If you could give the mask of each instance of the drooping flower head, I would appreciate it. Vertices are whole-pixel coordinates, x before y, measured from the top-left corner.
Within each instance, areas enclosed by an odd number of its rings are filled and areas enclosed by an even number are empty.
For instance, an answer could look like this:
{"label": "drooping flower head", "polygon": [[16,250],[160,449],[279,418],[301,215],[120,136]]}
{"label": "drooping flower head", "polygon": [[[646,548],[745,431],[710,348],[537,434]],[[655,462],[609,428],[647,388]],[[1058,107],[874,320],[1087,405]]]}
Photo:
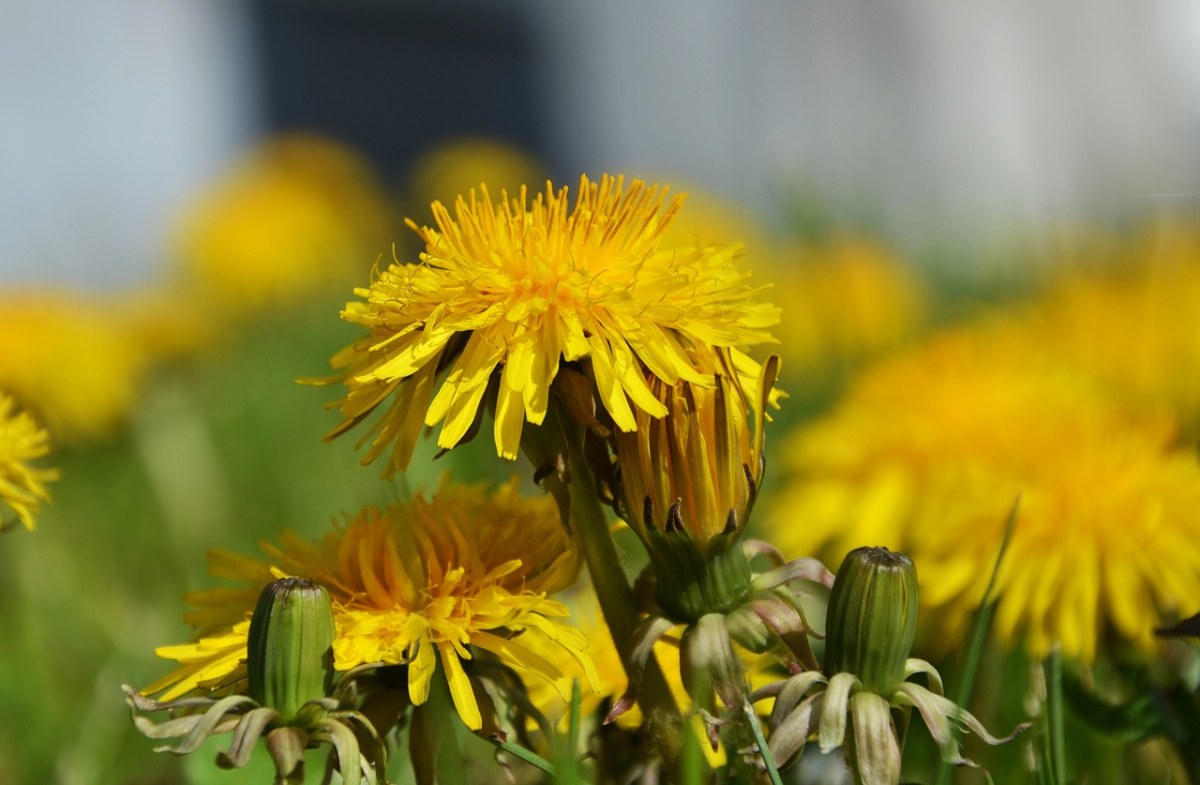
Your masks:
{"label": "drooping flower head", "polygon": [[614,431],[611,438],[617,464],[612,492],[619,514],[637,533],[647,548],[657,583],[659,605],[683,619],[698,618],[705,613],[732,608],[749,593],[750,566],[742,554],[740,540],[764,474],[764,422],[779,362],[772,356],[754,386],[755,400],[744,387],[736,369],[726,367],[713,375],[714,387],[706,388],[684,382],[669,384],[651,377],[648,384],[667,412],[657,419],[639,410],[637,431]]}
{"label": "drooping flower head", "polygon": [[1193,450],[1176,445],[1177,428],[1169,417],[1134,414],[1117,404],[1107,389],[1062,363],[1040,343],[998,328],[950,334],[866,373],[833,413],[795,436],[787,453],[795,479],[774,508],[770,528],[778,546],[803,552],[825,551],[834,560],[864,541],[907,551],[920,566],[925,580],[922,601],[945,641],[961,640],[983,595],[1015,499],[1020,496],[1018,516],[996,585],[997,607],[994,632],[1002,642],[1022,645],[1038,657],[1059,643],[1064,656],[1092,661],[1106,632],[1145,648],[1154,647],[1152,630],[1200,594],[1200,468]]}
{"label": "drooping flower head", "polygon": [[218,554],[213,563],[224,577],[240,577],[250,584],[244,589],[219,589],[188,596],[198,611],[190,618],[210,631],[196,643],[158,649],[159,655],[185,663],[181,669],[147,688],[146,693],[165,691],[164,699],[228,684],[244,677],[239,663],[245,656],[246,615],[272,572],[307,577],[327,588],[333,600],[336,637],[334,644],[335,667],[340,671],[371,663],[407,665],[408,696],[416,706],[426,701],[435,672],[443,673],[460,716],[472,730],[481,727],[482,715],[463,661],[473,659],[471,647],[489,651],[514,670],[546,679],[570,693],[562,673],[534,653],[531,642],[564,648],[590,671],[583,634],[558,620],[569,615],[566,607],[546,596],[575,580],[580,562],[563,529],[551,498],[522,499],[514,481],[490,496],[478,487],[445,486],[430,500],[420,496],[384,510],[369,507],[313,546],[288,536],[281,547],[264,544],[267,561]]}
{"label": "drooping flower head", "polygon": [[363,300],[349,303],[341,317],[369,329],[369,334],[341,351],[332,361],[348,391],[340,406],[346,420],[330,436],[348,430],[390,397],[392,405],[374,426],[367,463],[389,449],[388,473],[405,468],[422,425],[442,425],[437,444],[451,449],[473,431],[485,400],[495,407],[494,439],[500,456],[516,457],[524,422],[540,424],[546,416],[551,387],[563,363],[579,362],[594,384],[596,398],[621,431],[636,430],[638,410],[660,418],[667,410],[647,384],[646,371],[669,385],[682,380],[710,387],[713,381],[697,368],[718,366],[717,355],[730,355],[739,366],[754,365],[738,348],[769,340],[764,330],[778,319],[777,308],[751,302],[754,291],[736,262],[741,246],[669,248],[660,243],[664,230],[682,207],[682,196],[666,202],[666,189],[607,176],[594,183],[584,176],[572,206],[565,187],[556,192],[551,185],[531,200],[524,187],[516,198],[493,201],[485,185],[456,201],[453,214],[439,202],[433,203],[434,228],[408,223],[426,244],[419,264],[392,264],[356,293]]}
{"label": "drooping flower head", "polygon": [[57,479],[59,473],[55,470],[36,467],[31,463],[49,453],[49,438],[28,413],[17,410],[15,404],[7,395],[0,393],[0,529],[5,528],[11,513],[30,531],[36,526],[34,516],[39,504],[49,498],[44,483]]}

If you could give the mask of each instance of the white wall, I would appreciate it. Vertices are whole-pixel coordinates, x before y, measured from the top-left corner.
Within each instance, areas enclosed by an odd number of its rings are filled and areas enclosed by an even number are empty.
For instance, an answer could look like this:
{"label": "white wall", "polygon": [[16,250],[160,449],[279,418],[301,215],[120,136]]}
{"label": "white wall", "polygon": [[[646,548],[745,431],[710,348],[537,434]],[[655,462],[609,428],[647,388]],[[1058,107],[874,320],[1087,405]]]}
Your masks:
{"label": "white wall", "polygon": [[229,0],[8,0],[0,20],[0,279],[9,282],[78,281],[90,284],[119,284],[146,277],[158,261],[169,220],[189,191],[205,181],[248,136],[253,124],[254,89],[240,4]]}

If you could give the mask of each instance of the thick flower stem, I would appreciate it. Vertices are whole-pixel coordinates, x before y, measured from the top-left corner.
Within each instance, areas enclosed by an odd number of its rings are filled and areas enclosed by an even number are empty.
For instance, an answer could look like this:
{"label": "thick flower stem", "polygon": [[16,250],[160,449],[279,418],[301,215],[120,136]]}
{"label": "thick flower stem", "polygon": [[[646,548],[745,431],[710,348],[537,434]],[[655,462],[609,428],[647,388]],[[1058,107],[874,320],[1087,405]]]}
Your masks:
{"label": "thick flower stem", "polygon": [[[593,475],[584,457],[581,428],[568,421],[563,423],[570,481],[570,516],[572,532],[584,556],[603,616],[628,675],[633,634],[640,621],[635,599],[610,531],[610,525]],[[656,658],[651,657],[647,663],[641,693],[638,700],[655,736],[660,739],[668,757],[673,760],[677,757],[680,747],[679,735],[680,715]]]}

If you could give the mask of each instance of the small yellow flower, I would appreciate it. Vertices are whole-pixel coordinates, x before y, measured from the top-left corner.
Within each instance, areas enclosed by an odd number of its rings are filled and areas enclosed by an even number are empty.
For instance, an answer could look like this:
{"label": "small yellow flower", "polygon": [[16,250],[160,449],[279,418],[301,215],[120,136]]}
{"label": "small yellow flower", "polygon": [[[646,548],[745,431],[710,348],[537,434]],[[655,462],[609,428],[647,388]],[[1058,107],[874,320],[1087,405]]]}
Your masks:
{"label": "small yellow flower", "polygon": [[363,260],[375,258],[384,248],[386,217],[383,197],[365,163],[352,151],[332,141],[313,136],[296,135],[271,139],[247,155],[234,169],[197,198],[184,215],[174,243],[186,283],[205,305],[220,312],[248,313],[285,306],[339,283],[351,281],[366,266]]}
{"label": "small yellow flower", "polygon": [[1066,656],[1092,661],[1106,632],[1145,648],[1153,647],[1152,630],[1200,594],[1200,466],[1192,449],[1176,446],[1177,431],[1169,417],[1131,416],[1089,378],[1056,362],[1038,343],[984,331],[949,335],[866,373],[832,414],[796,435],[786,449],[793,481],[776,503],[769,524],[777,545],[800,552],[825,551],[834,562],[856,545],[870,543],[907,551],[923,571],[925,618],[937,621],[944,640],[959,640],[979,603],[998,552],[1008,513],[1019,494],[1019,513],[997,584],[996,634],[1005,643],[1022,643],[1033,655],[1044,655],[1058,642]]}
{"label": "small yellow flower", "polygon": [[1200,230],[1166,225],[1145,232],[1120,251],[1118,263],[1105,269],[1079,267],[1062,276],[1048,292],[1015,315],[1029,333],[1069,363],[1111,387],[1132,407],[1151,412],[1169,407],[1193,434],[1200,428],[1200,329],[1196,328],[1195,315],[1200,309]]}
{"label": "small yellow flower", "polygon": [[57,442],[82,438],[99,438],[109,435],[135,407],[148,363],[147,354],[116,307],[98,297],[63,292],[7,292],[0,299],[0,386],[40,417]]}
{"label": "small yellow flower", "polygon": [[788,304],[777,330],[786,371],[809,379],[814,374],[834,374],[879,356],[908,342],[919,330],[926,317],[927,297],[917,277],[881,246],[862,238],[842,237],[799,250],[789,262],[772,271],[778,291],[785,294]]}
{"label": "small yellow flower", "polygon": [[310,577],[325,587],[333,598],[337,635],[334,644],[335,666],[342,671],[368,663],[407,664],[409,697],[416,706],[426,701],[433,676],[441,668],[460,716],[471,729],[480,729],[482,718],[464,662],[473,659],[469,646],[488,651],[519,673],[544,678],[569,695],[569,680],[535,652],[534,645],[562,647],[590,674],[586,637],[560,621],[569,614],[565,606],[546,597],[575,580],[580,562],[563,529],[551,498],[522,499],[515,480],[489,496],[479,487],[443,486],[431,500],[421,496],[384,510],[368,508],[314,546],[289,536],[281,547],[263,545],[268,561],[218,554],[215,572],[249,581],[246,589],[220,589],[190,595],[189,601],[201,609],[193,621],[216,627],[194,644],[159,648],[160,656],[180,661],[183,667],[144,690],[148,694],[165,691],[164,701],[193,690],[218,688],[243,678],[247,622],[255,597],[273,573]]}
{"label": "small yellow flower", "polygon": [[410,179],[408,204],[421,209],[435,201],[452,202],[457,195],[465,193],[482,181],[491,184],[494,189],[508,189],[514,193],[524,183],[538,182],[545,179],[545,168],[529,154],[501,140],[483,137],[461,137],[440,143],[424,153],[414,166]]}
{"label": "small yellow flower", "polygon": [[[409,224],[427,245],[419,264],[394,264],[376,275],[369,288],[355,290],[363,301],[348,303],[341,317],[369,329],[369,334],[341,351],[331,362],[349,391],[340,404],[345,420],[330,436],[348,430],[390,397],[392,405],[375,425],[367,463],[390,448],[387,473],[405,469],[421,427],[441,424],[438,446],[452,449],[472,431],[485,399],[495,407],[495,442],[499,455],[515,459],[524,422],[540,424],[546,416],[551,387],[562,364],[580,362],[593,380],[597,399],[622,431],[636,430],[636,409],[661,418],[667,411],[647,385],[644,369],[670,385],[682,379],[702,386],[713,384],[697,367],[717,367],[717,354],[729,355],[754,378],[758,366],[737,348],[770,340],[764,329],[778,320],[777,308],[750,302],[754,291],[736,261],[741,247],[663,247],[660,237],[683,205],[680,196],[665,205],[666,189],[606,176],[596,183],[584,176],[573,207],[566,188],[556,191],[550,186],[531,201],[524,187],[517,198],[492,202],[486,186],[455,203],[453,216],[439,201],[432,204],[436,229]],[[443,368],[449,371],[439,387],[436,379]]]}
{"label": "small yellow flower", "polygon": [[31,531],[35,526],[34,516],[39,503],[49,499],[44,483],[57,479],[57,470],[37,468],[29,464],[49,453],[49,437],[26,412],[17,411],[13,400],[0,392],[0,528],[7,528],[7,512],[14,513],[23,525]]}

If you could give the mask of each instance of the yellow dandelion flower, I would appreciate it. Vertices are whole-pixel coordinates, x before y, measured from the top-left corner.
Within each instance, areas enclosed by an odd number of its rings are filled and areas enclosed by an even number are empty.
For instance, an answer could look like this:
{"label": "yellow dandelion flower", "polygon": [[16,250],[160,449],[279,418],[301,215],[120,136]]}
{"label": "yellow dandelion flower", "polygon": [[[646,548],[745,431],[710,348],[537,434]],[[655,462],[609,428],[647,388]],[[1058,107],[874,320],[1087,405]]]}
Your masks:
{"label": "yellow dandelion flower", "polygon": [[49,453],[49,437],[26,412],[17,411],[15,403],[6,395],[0,392],[0,529],[7,528],[6,512],[12,512],[29,531],[35,527],[34,517],[39,503],[50,499],[44,484],[58,478],[57,470],[36,468],[31,463]]}
{"label": "yellow dandelion flower", "polygon": [[182,662],[183,667],[147,688],[146,693],[164,691],[166,701],[195,689],[221,686],[240,679],[245,650],[246,617],[254,607],[253,599],[273,574],[296,574],[321,582],[332,596],[337,634],[334,645],[335,666],[342,671],[368,663],[407,664],[409,697],[416,706],[426,701],[435,672],[442,671],[461,719],[472,729],[480,729],[482,718],[464,662],[472,659],[471,647],[489,651],[521,675],[541,677],[569,695],[570,684],[561,671],[535,652],[534,646],[562,648],[590,674],[586,637],[560,620],[568,616],[567,607],[547,597],[576,578],[580,562],[560,524],[556,504],[548,497],[522,499],[515,480],[489,496],[479,487],[444,486],[429,500],[421,496],[384,510],[368,508],[313,546],[288,536],[280,547],[264,544],[265,561],[221,553],[214,558],[215,573],[248,581],[246,587],[192,594],[188,600],[201,609],[191,620],[215,626],[196,643],[159,649],[159,655]]}
{"label": "yellow dandelion flower", "polygon": [[794,261],[773,271],[777,287],[795,305],[784,312],[777,330],[786,371],[808,377],[815,373],[835,372],[881,355],[904,344],[918,332],[926,317],[927,297],[917,278],[881,246],[861,238],[841,237],[818,246],[799,250]]}
{"label": "yellow dandelion flower", "polygon": [[1200,335],[1194,315],[1200,308],[1200,230],[1169,225],[1149,230],[1120,252],[1120,263],[1109,269],[1082,268],[1071,270],[1044,296],[1019,312],[1015,318],[1025,321],[1025,329],[1072,364],[1120,393],[1130,405],[1147,412],[1170,407],[1192,431],[1200,427]]}
{"label": "yellow dandelion flower", "polygon": [[412,205],[423,208],[435,201],[453,201],[458,194],[465,193],[482,181],[489,183],[496,189],[508,189],[514,192],[524,183],[539,182],[545,178],[545,168],[531,155],[499,139],[480,137],[464,137],[441,142],[433,148],[425,152],[416,163],[410,177],[409,200]]}
{"label": "yellow dandelion flower", "polygon": [[859,544],[881,545],[908,552],[922,571],[923,603],[947,640],[959,640],[979,603],[999,548],[1008,511],[1020,494],[1019,516],[997,584],[998,599],[995,632],[1006,644],[1020,642],[1036,656],[1061,643],[1063,654],[1091,662],[1102,637],[1109,633],[1141,647],[1152,647],[1152,629],[1200,593],[1200,468],[1193,451],[1175,446],[1176,430],[1168,417],[1132,417],[1088,378],[1052,361],[1039,345],[1002,333],[951,334],[867,373],[832,414],[796,435],[786,449],[793,481],[777,502],[770,522],[777,544],[801,553],[823,549],[834,561]]}
{"label": "yellow dandelion flower", "polygon": [[194,295],[219,312],[251,313],[288,305],[338,283],[350,281],[363,269],[362,260],[376,257],[384,247],[386,216],[383,197],[367,166],[354,152],[328,139],[299,135],[271,139],[250,153],[228,174],[199,196],[183,215],[174,243],[184,276]]}
{"label": "yellow dandelion flower", "polygon": [[[764,330],[778,319],[778,309],[750,301],[754,291],[736,261],[741,247],[663,247],[660,237],[682,207],[682,196],[666,202],[666,189],[606,176],[596,183],[584,176],[572,208],[566,187],[555,192],[550,184],[530,202],[524,187],[516,199],[493,203],[486,186],[455,203],[453,216],[440,202],[432,204],[436,229],[409,224],[427,245],[418,265],[393,264],[375,276],[369,288],[355,290],[364,301],[348,303],[341,317],[369,329],[369,335],[342,350],[332,361],[349,391],[340,406],[346,421],[329,436],[348,430],[391,396],[391,407],[375,425],[367,463],[391,447],[388,473],[405,468],[422,425],[442,425],[437,444],[451,449],[471,432],[486,396],[495,409],[494,438],[500,456],[516,457],[524,421],[539,425],[546,416],[551,387],[562,364],[580,361],[593,380],[598,400],[621,431],[636,430],[635,408],[660,418],[666,410],[647,385],[643,368],[671,385],[680,380],[712,386],[697,367],[717,367],[716,355],[726,354],[755,378],[758,366],[737,348],[769,340]],[[442,368],[449,372],[439,387],[435,379]]]}
{"label": "yellow dandelion flower", "polygon": [[108,436],[133,409],[139,394],[149,358],[122,315],[101,298],[68,292],[8,292],[0,298],[0,387],[40,417],[57,441]]}

